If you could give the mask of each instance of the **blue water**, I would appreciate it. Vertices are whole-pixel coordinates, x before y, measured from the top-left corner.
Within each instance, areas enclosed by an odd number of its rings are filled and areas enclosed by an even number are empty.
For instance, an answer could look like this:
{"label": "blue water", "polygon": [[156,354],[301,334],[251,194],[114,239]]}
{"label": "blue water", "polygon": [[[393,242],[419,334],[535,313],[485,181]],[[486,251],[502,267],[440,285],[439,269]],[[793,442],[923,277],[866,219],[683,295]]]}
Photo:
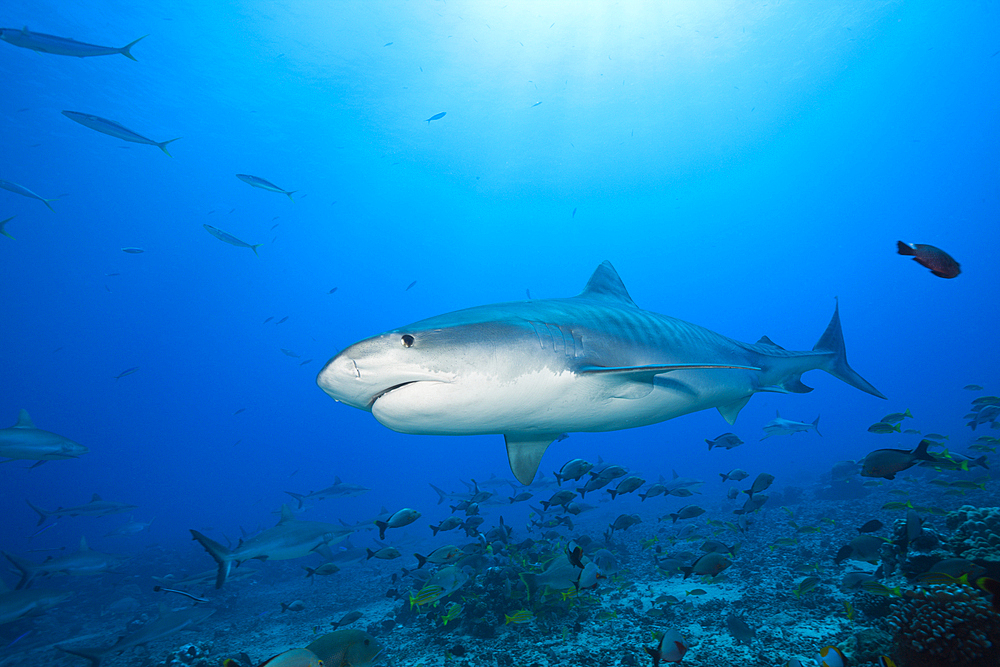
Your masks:
{"label": "blue water", "polygon": [[[186,530],[269,526],[286,494],[329,486],[335,476],[374,489],[367,495],[317,507],[313,519],[370,519],[380,508],[416,507],[437,523],[431,482],[459,491],[458,479],[510,476],[501,436],[441,437],[396,434],[365,413],[334,402],[315,385],[316,372],[340,349],[362,338],[432,315],[483,303],[576,295],[600,261],[611,260],[638,306],[693,322],[738,340],[753,341],[764,334],[790,350],[812,348],[839,300],[850,365],[890,398],[883,402],[818,371],[805,376],[811,395],[756,395],[731,429],[713,409],[637,430],[574,435],[550,448],[541,466],[547,474],[572,457],[612,459],[653,479],[672,470],[705,480],[733,467],[776,474],[775,487],[812,485],[836,461],[860,458],[877,446],[914,446],[916,437],[873,436],[864,429],[888,412],[910,408],[914,427],[967,441],[968,382],[999,394],[995,297],[1000,214],[1000,8],[986,3],[627,3],[616,5],[516,2],[77,3],[11,0],[0,5],[0,24],[117,47],[148,33],[132,50],[136,63],[118,55],[81,59],[36,53],[0,42],[1,177],[53,199],[54,214],[37,201],[0,190],[0,219],[15,215],[0,242],[0,421],[7,427],[25,407],[39,427],[70,437],[92,451],[78,460],[3,466],[0,548],[9,551],[75,545],[83,534],[99,550],[133,554],[154,543],[210,568],[212,562]],[[28,543],[37,518],[23,499],[46,508],[83,504],[93,493],[139,506],[134,517],[155,524],[140,536],[101,539],[126,517],[67,519]],[[963,265],[959,278],[943,281],[894,251],[898,239],[942,247]],[[120,141],[71,122],[62,109],[102,115],[158,141],[181,137],[168,150]],[[777,408],[787,418],[810,422],[819,414],[821,432],[757,441]],[[748,443],[732,451],[707,451],[702,439],[732,429]],[[262,246],[258,256],[209,236],[205,223]],[[257,174],[295,193],[295,199],[247,186],[235,173]]]}

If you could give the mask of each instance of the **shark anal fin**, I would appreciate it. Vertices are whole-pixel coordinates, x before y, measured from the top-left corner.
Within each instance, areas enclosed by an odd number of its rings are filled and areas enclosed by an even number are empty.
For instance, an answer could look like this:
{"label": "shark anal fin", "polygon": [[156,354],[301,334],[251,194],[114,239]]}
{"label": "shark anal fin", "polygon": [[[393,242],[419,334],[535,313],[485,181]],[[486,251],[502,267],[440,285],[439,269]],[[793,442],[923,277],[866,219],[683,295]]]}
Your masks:
{"label": "shark anal fin", "polygon": [[748,402],[752,396],[748,396],[726,405],[720,406],[717,409],[723,417],[730,425],[734,424],[739,413]]}
{"label": "shark anal fin", "polygon": [[542,434],[538,435],[504,435],[510,466],[515,477],[524,485],[528,485],[532,482],[544,453],[549,445],[557,438],[559,434]]}

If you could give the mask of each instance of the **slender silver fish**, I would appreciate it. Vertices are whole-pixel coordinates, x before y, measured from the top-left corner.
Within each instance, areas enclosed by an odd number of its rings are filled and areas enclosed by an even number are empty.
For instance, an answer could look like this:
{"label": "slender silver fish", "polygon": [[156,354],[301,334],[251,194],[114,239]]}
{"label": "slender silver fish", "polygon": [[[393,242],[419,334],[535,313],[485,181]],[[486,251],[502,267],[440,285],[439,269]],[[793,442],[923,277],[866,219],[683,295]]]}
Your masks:
{"label": "slender silver fish", "polygon": [[0,188],[13,192],[17,194],[42,201],[52,211],[54,211],[49,202],[58,200],[56,199],[46,199],[41,197],[30,190],[18,184],[6,180],[0,179]]}
{"label": "slender silver fish", "polygon": [[204,228],[211,234],[220,240],[229,244],[239,247],[248,248],[252,249],[257,256],[257,249],[264,244],[249,244],[225,232],[207,224],[203,224]]}
{"label": "slender silver fish", "polygon": [[179,139],[180,137],[162,142],[157,142],[141,135],[125,127],[118,122],[93,115],[79,112],[65,110],[61,113],[68,118],[84,126],[94,130],[129,142],[157,146],[166,154],[172,157],[165,146],[170,143]]}
{"label": "slender silver fish", "polygon": [[294,200],[291,195],[298,191],[287,191],[264,179],[259,177],[247,174],[236,174],[236,177],[242,181],[254,187],[277,193],[286,194],[294,203]]}
{"label": "slender silver fish", "polygon": [[130,53],[130,48],[146,36],[145,35],[120,48],[100,46],[76,41],[72,39],[28,31],[27,27],[20,29],[0,28],[0,39],[13,45],[38,52],[77,57],[85,57],[121,54],[133,60],[137,60]]}

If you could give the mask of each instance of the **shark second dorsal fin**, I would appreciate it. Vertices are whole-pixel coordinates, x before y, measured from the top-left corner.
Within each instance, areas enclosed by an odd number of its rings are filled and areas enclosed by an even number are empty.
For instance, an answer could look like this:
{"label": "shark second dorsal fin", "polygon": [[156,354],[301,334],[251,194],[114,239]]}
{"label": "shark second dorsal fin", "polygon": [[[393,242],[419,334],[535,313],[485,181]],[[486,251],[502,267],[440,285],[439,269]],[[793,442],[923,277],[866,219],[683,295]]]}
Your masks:
{"label": "shark second dorsal fin", "polygon": [[757,341],[756,345],[765,345],[770,346],[776,348],[780,350],[784,350],[785,349],[773,342],[768,336],[764,335]]}
{"label": "shark second dorsal fin", "polygon": [[637,308],[628,293],[621,279],[609,261],[605,261],[594,271],[583,291],[576,297],[585,299],[609,301],[619,304]]}
{"label": "shark second dorsal fin", "polygon": [[26,409],[22,408],[20,411],[18,421],[13,427],[14,428],[34,429],[36,428],[29,415]]}
{"label": "shark second dorsal fin", "polygon": [[295,521],[295,517],[290,508],[287,504],[282,504],[281,509],[281,517],[279,521],[279,525],[288,521]]}
{"label": "shark second dorsal fin", "polygon": [[342,483],[341,478],[338,477],[340,476],[335,476],[334,484],[337,485],[341,485]]}

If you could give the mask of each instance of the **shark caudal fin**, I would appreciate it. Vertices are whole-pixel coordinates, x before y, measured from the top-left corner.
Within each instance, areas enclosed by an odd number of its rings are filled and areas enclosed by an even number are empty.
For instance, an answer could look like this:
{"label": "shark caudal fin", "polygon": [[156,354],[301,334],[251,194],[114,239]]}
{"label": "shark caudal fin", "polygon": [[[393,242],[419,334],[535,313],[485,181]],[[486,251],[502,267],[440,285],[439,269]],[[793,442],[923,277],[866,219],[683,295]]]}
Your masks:
{"label": "shark caudal fin", "polygon": [[826,330],[814,347],[813,351],[829,352],[834,354],[822,368],[835,377],[860,390],[880,398],[885,399],[883,394],[851,368],[848,363],[839,314],[839,303],[836,304],[834,313]]}
{"label": "shark caudal fin", "polygon": [[19,590],[25,588],[29,585],[37,573],[37,565],[29,560],[4,552],[0,552],[12,563],[22,577],[14,589]]}
{"label": "shark caudal fin", "polygon": [[[40,517],[36,525],[40,526],[51,516],[52,512],[47,511],[40,508],[31,503],[30,501],[26,500],[27,503]],[[26,417],[27,415],[26,411],[22,411],[22,417]],[[22,423],[19,419],[18,426]],[[28,419],[30,423],[30,418],[28,418]]]}
{"label": "shark caudal fin", "polygon": [[75,648],[70,648],[60,645],[54,645],[59,650],[89,660],[91,667],[99,667],[103,658],[109,651],[101,648],[87,648],[83,647]]}
{"label": "shark caudal fin", "polygon": [[215,541],[192,529],[190,531],[194,540],[198,541],[216,561],[218,565],[218,571],[215,588],[221,589],[227,578],[230,572],[232,564],[235,560],[233,554],[229,549]]}

